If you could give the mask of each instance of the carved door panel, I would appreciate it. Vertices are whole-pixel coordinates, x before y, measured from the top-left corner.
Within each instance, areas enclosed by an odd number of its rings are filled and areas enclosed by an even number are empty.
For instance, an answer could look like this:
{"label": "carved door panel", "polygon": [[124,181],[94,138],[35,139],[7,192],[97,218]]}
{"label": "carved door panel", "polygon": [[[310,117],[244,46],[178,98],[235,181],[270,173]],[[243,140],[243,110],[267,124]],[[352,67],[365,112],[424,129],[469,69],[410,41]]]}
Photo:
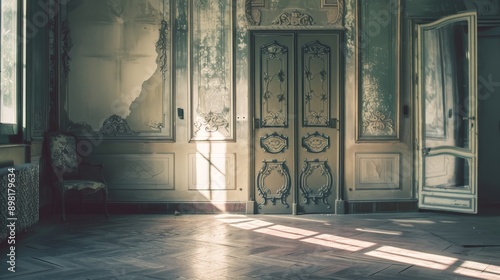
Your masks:
{"label": "carved door panel", "polygon": [[254,100],[255,190],[258,213],[333,213],[336,195],[338,158],[338,132],[337,128],[338,112],[339,72],[339,35],[328,33],[253,33],[252,39],[253,55],[253,86]]}

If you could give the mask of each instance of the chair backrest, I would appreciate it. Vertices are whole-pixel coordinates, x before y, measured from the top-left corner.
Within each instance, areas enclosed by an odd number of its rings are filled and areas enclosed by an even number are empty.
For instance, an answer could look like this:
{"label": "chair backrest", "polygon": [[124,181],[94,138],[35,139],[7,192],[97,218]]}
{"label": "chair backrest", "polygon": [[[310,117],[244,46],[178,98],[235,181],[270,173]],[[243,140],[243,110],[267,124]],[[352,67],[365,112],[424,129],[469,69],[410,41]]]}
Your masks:
{"label": "chair backrest", "polygon": [[50,157],[50,165],[59,181],[66,177],[76,177],[78,174],[78,158],[77,153],[76,138],[74,135],[63,133],[51,133],[47,135],[47,139]]}

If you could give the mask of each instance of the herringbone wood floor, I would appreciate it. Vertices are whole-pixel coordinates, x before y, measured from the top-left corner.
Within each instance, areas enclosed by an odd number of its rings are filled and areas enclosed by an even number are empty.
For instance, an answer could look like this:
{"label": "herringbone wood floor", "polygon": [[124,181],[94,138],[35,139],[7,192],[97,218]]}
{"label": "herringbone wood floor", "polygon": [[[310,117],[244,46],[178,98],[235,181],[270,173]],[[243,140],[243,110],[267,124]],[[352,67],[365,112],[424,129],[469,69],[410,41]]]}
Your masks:
{"label": "herringbone wood floor", "polygon": [[355,215],[253,216],[229,215],[114,215],[107,221],[101,216],[69,215],[68,222],[62,223],[57,220],[42,222],[34,228],[34,232],[18,236],[16,251],[16,273],[8,272],[6,262],[7,247],[2,246],[0,279],[439,279],[500,279],[500,218],[496,216],[472,216],[427,212],[427,213]]}

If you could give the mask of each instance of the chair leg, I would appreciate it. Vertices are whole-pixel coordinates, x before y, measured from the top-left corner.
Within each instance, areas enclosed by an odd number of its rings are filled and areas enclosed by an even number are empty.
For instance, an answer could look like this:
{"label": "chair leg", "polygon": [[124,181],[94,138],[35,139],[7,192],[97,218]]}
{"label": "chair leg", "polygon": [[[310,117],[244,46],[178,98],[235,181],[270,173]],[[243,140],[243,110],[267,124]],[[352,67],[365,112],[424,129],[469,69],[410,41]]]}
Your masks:
{"label": "chair leg", "polygon": [[107,193],[108,195],[107,189],[103,188],[103,192],[104,206],[104,210],[107,221],[109,219],[109,215],[107,207]]}
{"label": "chair leg", "polygon": [[61,207],[62,217],[62,221],[64,222],[66,221],[65,212],[65,190],[63,190],[65,189],[61,190],[61,203],[62,209]]}
{"label": "chair leg", "polygon": [[82,215],[85,214],[84,211],[83,200],[83,196],[84,196],[82,192],[80,190],[79,194],[80,210],[80,212]]}
{"label": "chair leg", "polygon": [[52,200],[53,198],[52,205],[52,215],[54,216],[56,213],[56,204],[58,199],[57,195],[56,188],[54,188],[50,191],[52,191]]}

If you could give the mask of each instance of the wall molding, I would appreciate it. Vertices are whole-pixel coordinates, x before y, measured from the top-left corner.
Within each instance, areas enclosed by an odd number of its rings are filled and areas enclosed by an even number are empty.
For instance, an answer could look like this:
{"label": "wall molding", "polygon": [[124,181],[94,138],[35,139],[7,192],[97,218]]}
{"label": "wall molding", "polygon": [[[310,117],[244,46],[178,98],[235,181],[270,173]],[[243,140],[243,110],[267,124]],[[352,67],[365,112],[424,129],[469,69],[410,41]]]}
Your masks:
{"label": "wall molding", "polygon": [[[92,162],[104,164],[104,175],[110,191],[123,190],[133,190],[137,191],[150,190],[175,190],[175,157],[174,153],[162,153],[160,154],[101,154],[91,155],[89,159]],[[118,166],[116,163],[120,163]]]}

